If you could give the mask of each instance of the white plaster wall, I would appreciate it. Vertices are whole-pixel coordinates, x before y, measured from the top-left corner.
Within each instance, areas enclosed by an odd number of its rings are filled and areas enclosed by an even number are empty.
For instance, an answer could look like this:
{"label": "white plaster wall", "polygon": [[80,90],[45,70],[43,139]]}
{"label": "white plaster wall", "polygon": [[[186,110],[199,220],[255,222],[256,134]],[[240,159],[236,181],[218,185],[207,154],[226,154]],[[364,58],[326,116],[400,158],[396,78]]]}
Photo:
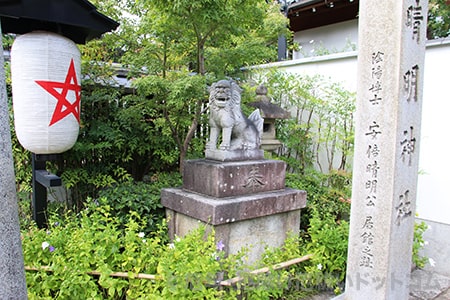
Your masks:
{"label": "white plaster wall", "polygon": [[[450,225],[450,193],[446,190],[450,182],[450,158],[448,144],[448,131],[449,125],[445,122],[450,116],[450,94],[447,89],[450,85],[450,78],[447,73],[450,69],[450,39],[445,40],[430,41],[427,46],[425,61],[424,93],[422,119],[422,130],[420,144],[420,154],[419,165],[420,173],[418,183],[417,210],[419,218]],[[357,65],[357,52],[349,52],[348,53],[334,54],[326,56],[305,58],[259,66],[257,67],[277,67],[288,72],[313,75],[318,74],[326,76],[337,82],[341,82],[349,91],[356,91]]]}
{"label": "white plaster wall", "polygon": [[322,51],[330,51],[327,53],[332,53],[352,51],[356,50],[356,48],[358,41],[358,20],[351,20],[321,27],[302,31],[294,33],[294,41],[300,45],[300,50],[293,52],[293,58],[296,59],[314,56]]}
{"label": "white plaster wall", "polygon": [[418,218],[415,220],[418,222],[425,221],[429,228],[424,232],[423,237],[425,243],[424,247],[420,250],[420,255],[429,258],[429,262],[426,264],[424,269],[427,271],[440,274],[446,276],[450,276],[450,239],[448,238],[450,235],[450,226],[446,224]]}
{"label": "white plaster wall", "polygon": [[420,159],[419,166],[420,172],[418,186],[418,190],[417,211],[420,218],[446,224],[450,224],[450,194],[447,189],[450,183],[450,166],[449,143],[447,139],[449,135],[448,130],[449,126],[447,122],[450,111],[450,94],[447,89],[450,85],[450,78],[447,73],[450,68],[450,39],[429,42],[425,58],[424,95],[422,117]]}
{"label": "white plaster wall", "polygon": [[357,58],[357,54],[356,50],[351,52],[339,53],[323,56],[310,57],[261,65],[250,68],[271,68],[275,67],[286,72],[311,75],[319,74],[331,79],[335,82],[339,82],[350,91],[356,92],[357,65],[356,62]]}

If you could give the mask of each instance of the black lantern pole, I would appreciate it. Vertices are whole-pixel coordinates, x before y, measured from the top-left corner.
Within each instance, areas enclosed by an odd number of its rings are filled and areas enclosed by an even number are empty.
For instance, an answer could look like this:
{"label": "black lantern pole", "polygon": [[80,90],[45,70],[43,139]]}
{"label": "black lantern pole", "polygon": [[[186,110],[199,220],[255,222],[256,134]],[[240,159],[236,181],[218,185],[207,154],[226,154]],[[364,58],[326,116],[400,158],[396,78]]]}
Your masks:
{"label": "black lantern pole", "polygon": [[33,193],[32,198],[33,218],[40,229],[47,226],[47,188],[61,186],[62,182],[60,177],[47,171],[46,168],[46,162],[56,160],[59,155],[38,155],[32,152],[32,183]]}

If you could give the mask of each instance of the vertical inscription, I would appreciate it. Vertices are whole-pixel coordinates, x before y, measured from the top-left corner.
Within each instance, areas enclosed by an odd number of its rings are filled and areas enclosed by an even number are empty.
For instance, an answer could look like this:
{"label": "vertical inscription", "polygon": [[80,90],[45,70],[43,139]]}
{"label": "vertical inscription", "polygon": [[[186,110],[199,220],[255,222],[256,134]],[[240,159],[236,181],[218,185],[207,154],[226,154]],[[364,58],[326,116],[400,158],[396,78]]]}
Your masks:
{"label": "vertical inscription", "polygon": [[[378,158],[381,153],[381,148],[379,147],[377,139],[382,135],[382,129],[379,120],[374,119],[368,124],[364,134],[367,138],[366,161],[365,169],[364,188],[366,194],[365,199],[366,214],[360,237],[360,242],[362,246],[359,259],[359,266],[366,268],[374,268],[374,255],[372,247],[376,239],[374,231],[374,210],[377,204],[377,197],[378,175],[381,167]],[[370,62],[371,66],[370,82],[368,86],[368,102],[373,109],[383,104],[383,97],[382,97],[384,86],[383,81],[385,57],[385,53],[381,51],[376,51],[372,53]]]}
{"label": "vertical inscription", "polygon": [[365,134],[366,136],[370,136],[374,141],[377,137],[377,135],[381,134],[380,128],[380,124],[379,126],[376,121],[373,121],[371,125],[369,125],[369,129]]}
{"label": "vertical inscription", "polygon": [[[421,71],[417,59],[415,56],[410,59],[410,67],[403,72],[403,91],[406,102],[401,103],[401,105],[411,106],[419,102],[419,97],[418,92],[420,87],[418,86],[419,80],[419,71]],[[414,128],[415,124],[404,124],[405,129],[401,133],[399,145],[400,149],[400,159],[403,166],[405,175],[414,171],[409,169],[413,164],[413,160],[418,158],[414,156],[418,140],[415,135]],[[419,0],[414,0],[414,4],[407,7],[406,12],[406,20],[405,25],[407,30],[405,32],[410,34],[411,38],[416,48],[420,46],[422,32],[424,24],[424,15],[423,8]],[[410,196],[410,191],[413,187],[408,185],[405,190],[398,195],[397,203],[395,207],[395,225],[400,226],[403,220],[414,215],[412,210]],[[407,111],[414,111],[413,108]]]}
{"label": "vertical inscription", "polygon": [[420,41],[421,32],[422,28],[422,24],[424,20],[424,16],[422,11],[422,7],[420,4],[420,0],[416,0],[416,1],[415,5],[412,5],[407,8],[406,17],[406,26],[411,29],[412,29],[412,39],[417,41],[418,44]]}
{"label": "vertical inscription", "polygon": [[406,130],[403,131],[403,138],[400,142],[401,152],[401,159],[404,164],[406,162],[410,167],[412,163],[412,157],[414,153],[416,142],[416,138],[414,137],[413,130],[413,126],[410,126],[410,128]]}
{"label": "vertical inscription", "polygon": [[404,91],[406,96],[406,100],[409,102],[412,101],[417,102],[418,100],[418,93],[417,95],[418,87],[417,83],[418,81],[418,75],[419,67],[420,66],[416,65],[409,70],[407,70],[403,76],[404,82]]}
{"label": "vertical inscription", "polygon": [[402,220],[408,217],[412,216],[411,203],[410,199],[409,198],[409,190],[407,190],[402,194],[400,195],[398,201],[398,205],[395,207],[396,211],[396,221],[395,221],[397,225],[400,225]]}
{"label": "vertical inscription", "polygon": [[372,71],[371,75],[372,81],[370,85],[369,90],[372,96],[369,100],[369,102],[373,105],[379,105],[382,100],[380,96],[379,96],[383,89],[382,86],[382,81],[381,79],[383,74],[383,70],[381,64],[383,60],[384,53],[380,52],[377,52],[372,54]]}
{"label": "vertical inscription", "polygon": [[368,215],[366,218],[362,228],[363,232],[360,237],[363,247],[360,257],[360,264],[359,262],[360,267],[374,268],[372,245],[374,241],[374,236],[372,231],[374,226],[373,216]]}

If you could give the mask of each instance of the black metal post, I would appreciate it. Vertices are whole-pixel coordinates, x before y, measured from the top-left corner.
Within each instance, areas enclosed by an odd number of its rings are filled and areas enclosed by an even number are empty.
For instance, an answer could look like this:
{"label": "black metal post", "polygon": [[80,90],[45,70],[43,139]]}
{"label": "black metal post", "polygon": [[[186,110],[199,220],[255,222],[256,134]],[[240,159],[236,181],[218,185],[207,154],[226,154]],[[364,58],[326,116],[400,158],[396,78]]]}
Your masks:
{"label": "black metal post", "polygon": [[32,188],[33,186],[32,200],[33,218],[39,228],[43,228],[47,227],[47,187],[61,186],[61,178],[53,174],[46,171],[46,161],[51,160],[55,160],[57,157],[57,155],[39,155],[32,153]]}
{"label": "black metal post", "polygon": [[42,161],[37,159],[36,154],[32,153],[32,188],[33,186],[32,200],[33,218],[39,228],[46,227],[47,223],[47,218],[46,214],[47,206],[47,188],[41,184],[37,180],[36,171],[41,170],[45,170],[46,166],[46,160]]}
{"label": "black metal post", "polygon": [[[280,35],[278,38],[278,61],[282,61],[286,60],[287,56],[286,54],[287,52],[287,40],[285,35]],[[288,5],[286,1],[286,0],[282,1],[284,2],[281,9],[281,11],[287,18],[288,12]]]}

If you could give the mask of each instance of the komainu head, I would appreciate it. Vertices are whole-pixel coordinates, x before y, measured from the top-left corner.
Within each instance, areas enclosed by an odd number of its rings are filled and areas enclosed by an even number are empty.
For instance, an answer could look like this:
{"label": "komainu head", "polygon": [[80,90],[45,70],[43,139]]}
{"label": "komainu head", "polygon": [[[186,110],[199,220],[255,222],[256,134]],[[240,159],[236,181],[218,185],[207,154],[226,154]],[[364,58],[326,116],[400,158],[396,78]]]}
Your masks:
{"label": "komainu head", "polygon": [[209,90],[210,94],[209,100],[210,104],[213,109],[220,109],[225,108],[230,109],[238,107],[240,108],[241,96],[242,89],[234,81],[228,80],[220,80],[219,82],[213,83]]}

